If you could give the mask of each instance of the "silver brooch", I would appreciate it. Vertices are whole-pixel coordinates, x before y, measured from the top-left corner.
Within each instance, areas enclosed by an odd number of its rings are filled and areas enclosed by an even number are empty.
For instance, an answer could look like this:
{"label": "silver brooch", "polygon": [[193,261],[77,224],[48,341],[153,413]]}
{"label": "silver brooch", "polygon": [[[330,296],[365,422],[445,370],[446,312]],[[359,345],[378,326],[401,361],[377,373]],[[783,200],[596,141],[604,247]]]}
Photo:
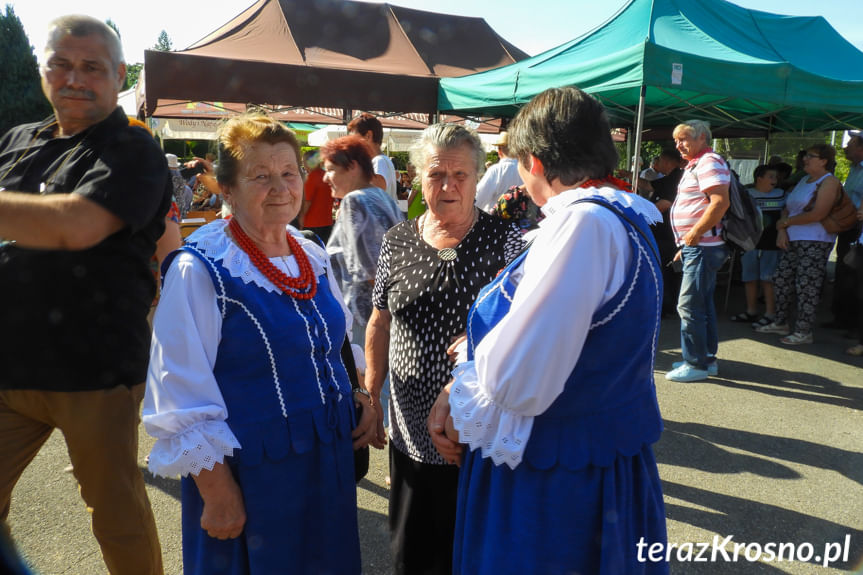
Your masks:
{"label": "silver brooch", "polygon": [[437,254],[440,260],[447,262],[455,260],[457,257],[457,251],[452,248],[444,248],[439,250]]}

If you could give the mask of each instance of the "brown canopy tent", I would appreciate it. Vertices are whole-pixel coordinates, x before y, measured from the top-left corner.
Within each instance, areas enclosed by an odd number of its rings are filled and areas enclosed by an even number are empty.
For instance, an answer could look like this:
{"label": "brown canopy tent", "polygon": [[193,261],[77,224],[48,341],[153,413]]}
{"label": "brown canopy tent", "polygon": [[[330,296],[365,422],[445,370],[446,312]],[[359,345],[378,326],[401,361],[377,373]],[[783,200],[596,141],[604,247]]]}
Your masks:
{"label": "brown canopy tent", "polygon": [[259,0],[234,19],[182,52],[145,51],[144,116],[155,116],[162,100],[244,102],[269,107],[294,109],[315,107],[340,108],[347,117],[351,109],[432,114],[437,110],[437,78],[465,75],[517,62],[528,56],[495,33],[484,19],[439,14],[394,6],[346,0]]}

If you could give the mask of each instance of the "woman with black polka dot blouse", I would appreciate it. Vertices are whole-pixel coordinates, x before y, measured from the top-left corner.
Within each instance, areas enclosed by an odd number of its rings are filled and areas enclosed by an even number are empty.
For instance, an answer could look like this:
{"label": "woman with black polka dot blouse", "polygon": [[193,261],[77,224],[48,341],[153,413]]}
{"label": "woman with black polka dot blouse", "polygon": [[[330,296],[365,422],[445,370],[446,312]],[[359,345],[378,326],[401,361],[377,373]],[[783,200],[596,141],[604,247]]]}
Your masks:
{"label": "woman with black polka dot blouse", "polygon": [[[465,331],[467,314],[481,287],[490,281],[524,247],[519,229],[474,208],[477,181],[486,156],[478,136],[471,130],[452,124],[436,124],[426,129],[411,152],[411,159],[421,175],[423,196],[429,209],[424,215],[392,227],[384,237],[373,292],[374,309],[368,325],[366,340],[367,369],[365,383],[378,407],[381,389],[389,368],[391,392],[389,421],[391,484],[389,514],[394,574],[451,573],[458,467],[448,463],[436,452],[426,428],[426,418],[440,390],[450,381],[453,365],[446,351],[454,339]],[[379,431],[374,446],[382,448],[386,442],[379,407]]]}

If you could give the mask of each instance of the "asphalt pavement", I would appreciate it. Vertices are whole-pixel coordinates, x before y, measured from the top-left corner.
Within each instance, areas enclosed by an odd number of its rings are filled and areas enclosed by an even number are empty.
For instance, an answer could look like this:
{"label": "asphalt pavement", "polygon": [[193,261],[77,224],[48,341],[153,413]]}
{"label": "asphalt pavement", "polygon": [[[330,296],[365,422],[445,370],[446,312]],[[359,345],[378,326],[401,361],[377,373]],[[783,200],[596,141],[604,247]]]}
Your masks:
{"label": "asphalt pavement", "polygon": [[[863,566],[863,361],[842,354],[851,343],[839,330],[816,329],[814,344],[788,348],[779,343],[778,336],[756,334],[749,326],[730,322],[727,317],[741,311],[742,287],[735,284],[729,309],[723,312],[719,293],[720,375],[702,383],[667,383],[663,375],[679,357],[679,321],[675,318],[664,319],[656,360],[656,383],[666,431],[655,448],[665,496],[673,574],[822,574],[855,572]],[[38,575],[89,575],[106,573],[89,526],[89,519],[72,474],[64,470],[70,464],[60,432],[55,432],[20,480],[13,496],[10,524],[20,551]],[[387,452],[372,450],[371,470],[358,489],[360,530],[365,574],[389,574],[386,470]],[[159,529],[167,575],[182,573],[180,530],[179,481],[155,478],[145,470],[144,459],[153,441],[141,430],[140,460]],[[646,559],[651,548],[643,547],[640,551]],[[771,560],[771,552],[784,560]]]}

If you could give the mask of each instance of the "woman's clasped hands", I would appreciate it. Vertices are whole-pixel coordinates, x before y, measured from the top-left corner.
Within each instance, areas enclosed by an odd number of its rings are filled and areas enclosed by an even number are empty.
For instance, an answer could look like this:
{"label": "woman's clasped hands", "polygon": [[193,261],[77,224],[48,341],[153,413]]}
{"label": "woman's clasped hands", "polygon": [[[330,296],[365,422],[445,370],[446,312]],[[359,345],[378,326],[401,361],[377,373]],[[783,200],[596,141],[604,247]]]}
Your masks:
{"label": "woman's clasped hands", "polygon": [[462,459],[464,447],[459,441],[459,436],[453,425],[453,420],[450,414],[449,397],[452,382],[444,387],[431,409],[427,422],[427,427],[433,443],[436,449],[446,462],[460,466]]}

